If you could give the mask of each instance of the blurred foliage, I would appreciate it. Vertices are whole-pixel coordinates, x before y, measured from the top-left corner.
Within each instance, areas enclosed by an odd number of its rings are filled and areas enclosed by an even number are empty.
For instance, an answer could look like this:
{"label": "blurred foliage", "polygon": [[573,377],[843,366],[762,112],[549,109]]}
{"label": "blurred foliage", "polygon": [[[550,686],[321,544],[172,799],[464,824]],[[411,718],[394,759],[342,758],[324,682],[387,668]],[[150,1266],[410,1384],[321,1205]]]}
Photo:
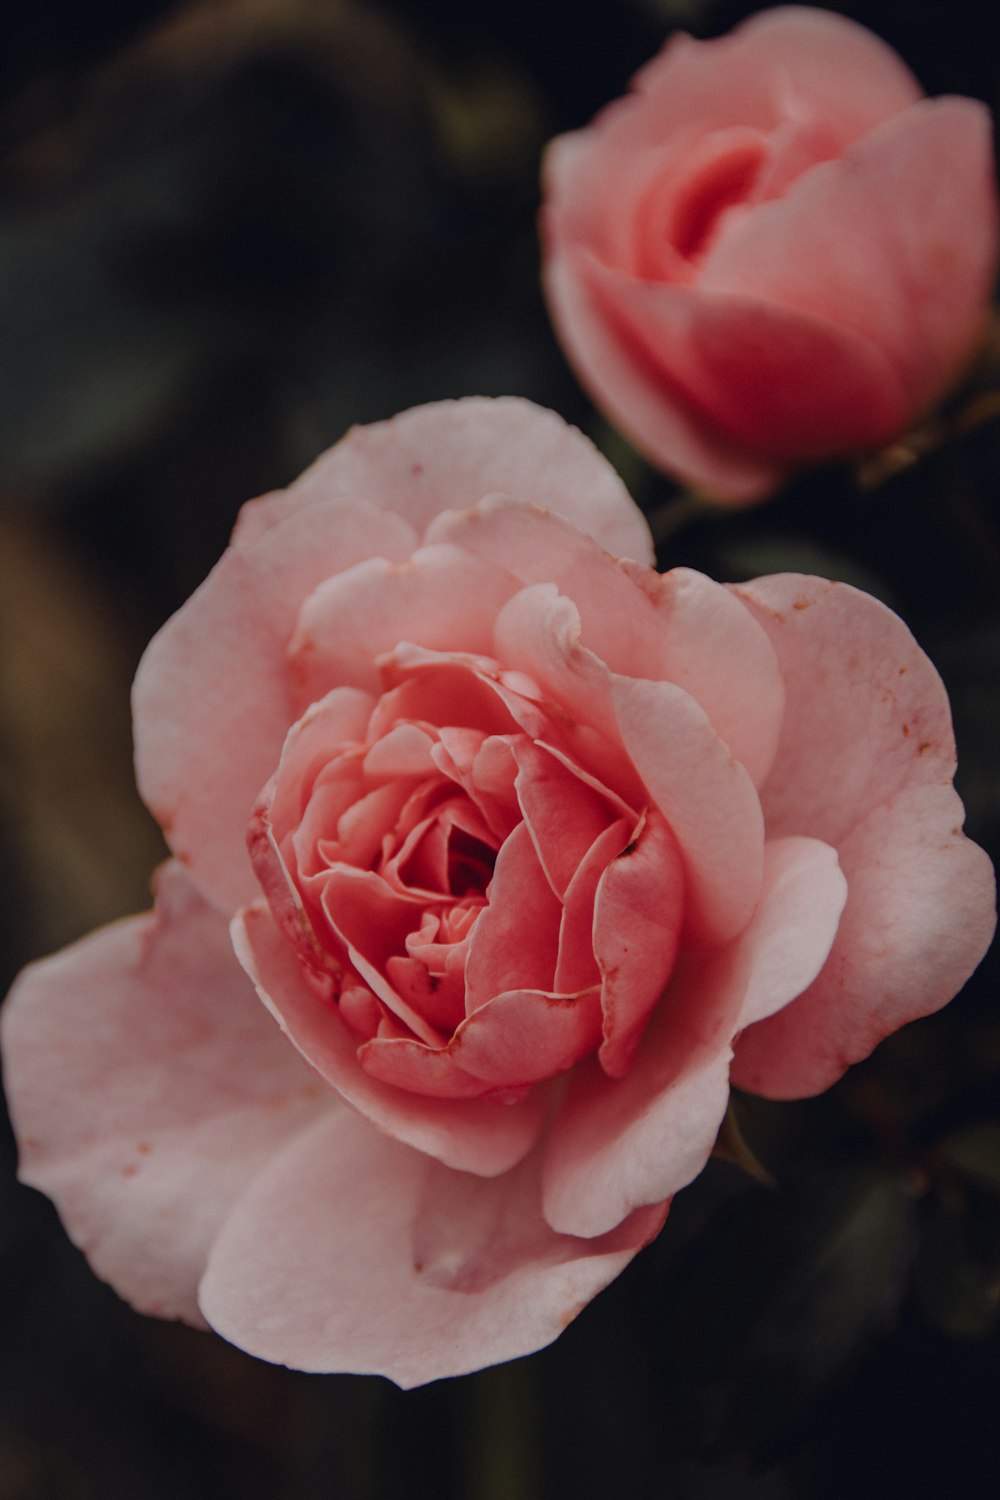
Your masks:
{"label": "blurred foliage", "polygon": [[[618,92],[674,25],[721,32],[755,7],[721,0],[592,0],[587,4],[477,0],[97,0],[87,6],[39,0],[7,17],[0,77],[0,802],[5,898],[0,907],[4,978],[30,958],[147,902],[146,879],[163,846],[131,787],[127,686],[145,640],[214,563],[242,500],[287,481],[349,425],[444,395],[517,392],[554,407],[602,442],[656,526],[662,557],[728,579],[799,567],[859,583],[900,610],[943,674],[953,701],[970,834],[1000,852],[1000,361],[991,342],[981,368],[938,418],[856,474],[834,467],[800,477],[769,505],[727,516],[692,504],[651,471],[595,416],[557,352],[537,288],[537,158],[549,134],[581,123]],[[718,1160],[675,1202],[666,1231],[552,1348],[519,1363],[404,1395],[379,1380],[304,1376],[256,1363],[214,1338],[136,1317],[90,1274],[43,1199],[15,1186],[9,1136],[0,1181],[0,1271],[6,1292],[0,1360],[0,1500],[174,1500],[178,1495],[246,1500],[535,1500],[562,1494],[686,1500],[843,1500],[843,1496],[992,1496],[1000,1373],[1000,1024],[995,953],[950,1008],[892,1038],[827,1096],[791,1105],[739,1097],[732,1121],[766,1180]],[[931,91],[958,90],[996,102],[999,54],[979,3],[841,6],[900,49]]]}

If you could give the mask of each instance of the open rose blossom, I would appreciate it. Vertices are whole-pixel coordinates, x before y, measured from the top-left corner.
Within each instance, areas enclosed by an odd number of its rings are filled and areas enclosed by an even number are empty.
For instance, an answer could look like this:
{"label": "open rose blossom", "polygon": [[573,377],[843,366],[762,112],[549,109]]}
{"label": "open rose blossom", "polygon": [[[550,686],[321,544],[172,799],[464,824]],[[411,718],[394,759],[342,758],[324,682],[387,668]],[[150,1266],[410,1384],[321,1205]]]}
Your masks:
{"label": "open rose blossom", "polygon": [[898,617],[862,592],[812,577],[779,575],[730,589],[688,569],[656,574],[648,529],[612,470],[579,433],[523,400],[469,400],[424,407],[350,434],[286,491],[248,504],[219,566],[148,647],[134,693],[139,782],[176,855],[158,874],[156,911],[107,928],[24,972],[4,1012],[5,1074],[27,1182],[50,1194],[93,1267],[139,1309],[212,1327],[253,1354],[311,1371],[381,1372],[407,1386],[507,1359],[544,1346],[661,1228],[672,1196],[704,1167],[726,1109],[730,1082],[776,1099],[817,1093],[896,1027],[947,1002],[980,959],[994,926],[990,862],[962,833],[948,704],[939,678]]}
{"label": "open rose blossom", "polygon": [[958,96],[928,100],[898,56],[864,27],[816,9],[790,7],[761,12],[724,38],[703,43],[679,34],[635,78],[631,94],[605,109],[589,127],[554,140],[545,156],[543,221],[544,279],[554,324],[576,372],[597,402],[652,461],[718,499],[738,503],[760,498],[802,463],[869,450],[895,436],[945,393],[968,363],[982,334],[998,249],[990,114],[982,104]]}

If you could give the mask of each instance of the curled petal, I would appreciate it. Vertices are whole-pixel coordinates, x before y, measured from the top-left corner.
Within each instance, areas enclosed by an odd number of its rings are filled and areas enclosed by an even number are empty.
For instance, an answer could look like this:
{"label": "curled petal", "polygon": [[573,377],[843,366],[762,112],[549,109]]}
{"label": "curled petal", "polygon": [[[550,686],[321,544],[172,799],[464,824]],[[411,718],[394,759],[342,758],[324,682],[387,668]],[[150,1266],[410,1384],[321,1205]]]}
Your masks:
{"label": "curled petal", "polygon": [[601,1012],[598,986],[588,992],[567,996],[527,989],[499,994],[475,1011],[462,1023],[449,1047],[460,1068],[499,1087],[514,1087],[543,1080],[565,1070],[595,1048],[601,1036]]}
{"label": "curled petal", "polygon": [[620,1077],[628,1070],[647,1019],[660,998],[675,962],[684,914],[684,867],[675,839],[661,815],[651,808],[635,829],[627,845],[609,863],[597,887],[593,919],[593,947],[602,975],[603,1040],[599,1054],[602,1067],[610,1076]]}

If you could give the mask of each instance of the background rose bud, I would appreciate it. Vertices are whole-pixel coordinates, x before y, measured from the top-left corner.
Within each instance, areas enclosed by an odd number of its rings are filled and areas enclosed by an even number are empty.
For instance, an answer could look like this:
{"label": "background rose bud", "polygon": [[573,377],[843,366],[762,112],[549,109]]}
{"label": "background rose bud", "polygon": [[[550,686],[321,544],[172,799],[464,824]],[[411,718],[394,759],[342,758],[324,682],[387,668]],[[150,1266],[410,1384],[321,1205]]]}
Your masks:
{"label": "background rose bud", "polygon": [[611,468],[576,431],[524,401],[440,403],[352,433],[290,488],[245,506],[226,555],[147,649],[134,690],[138,780],[177,857],[159,873],[156,914],[110,926],[23,973],[3,1014],[5,1077],[26,1181],[51,1195],[95,1269],[141,1310],[213,1327],[251,1353],[305,1370],[381,1372],[408,1386],[511,1358],[548,1343],[659,1229],[673,1195],[703,1169],[727,1107],[730,1080],[774,1099],[818,1093],[892,1030],[945,1004],[978,962],[994,928],[990,861],[962,833],[948,702],[937,674],[899,618],[857,589],[788,573],[729,589],[686,567],[656,574],[648,529]]}
{"label": "background rose bud", "polygon": [[723,38],[705,43],[679,34],[636,76],[631,94],[605,109],[589,127],[554,140],[544,160],[544,280],[552,317],[570,361],[594,399],[653,462],[718,499],[734,504],[759,498],[798,465],[881,445],[927,409],[955,381],[976,347],[995,273],[997,221],[989,113],[981,103],[951,96],[928,101],[898,56],[870,32],[843,17],[792,6],[762,12]]}

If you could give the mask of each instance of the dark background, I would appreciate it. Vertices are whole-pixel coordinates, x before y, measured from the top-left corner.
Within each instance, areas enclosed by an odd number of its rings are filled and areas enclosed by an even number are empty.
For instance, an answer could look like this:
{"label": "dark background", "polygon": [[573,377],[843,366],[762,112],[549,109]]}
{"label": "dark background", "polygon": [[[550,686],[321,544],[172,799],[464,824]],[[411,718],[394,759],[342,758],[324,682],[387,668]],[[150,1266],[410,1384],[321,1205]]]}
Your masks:
{"label": "dark background", "polygon": [[[586,122],[678,24],[711,36],[756,8],[703,0],[205,0],[192,4],[35,1],[6,15],[0,78],[0,974],[148,901],[147,877],[163,848],[131,785],[128,686],[144,642],[215,562],[242,500],[288,481],[350,425],[445,395],[518,393],[552,406],[604,444],[663,536],[662,559],[731,579],[794,567],[860,582],[899,609],[944,675],[953,699],[970,833],[996,855],[1000,841],[1000,427],[991,417],[997,361],[987,361],[913,464],[816,471],[773,502],[737,516],[675,512],[669,482],[648,472],[593,412],[556,349],[537,288],[538,153],[551,134]],[[14,1143],[4,1136],[0,1194],[0,1499],[221,1500],[534,1500],[565,1495],[705,1500],[994,1495],[1000,1403],[1000,1026],[994,957],[947,1011],[901,1032],[824,1098],[793,1105],[736,1102],[743,1133],[778,1184],[772,1190],[719,1161],[678,1199],[666,1231],[551,1349],[506,1367],[404,1394],[380,1379],[309,1377],[257,1363],[211,1336],[137,1317],[92,1276],[45,1200],[13,1183]],[[932,93],[956,90],[996,103],[1000,57],[980,0],[840,6],[892,42]]]}

